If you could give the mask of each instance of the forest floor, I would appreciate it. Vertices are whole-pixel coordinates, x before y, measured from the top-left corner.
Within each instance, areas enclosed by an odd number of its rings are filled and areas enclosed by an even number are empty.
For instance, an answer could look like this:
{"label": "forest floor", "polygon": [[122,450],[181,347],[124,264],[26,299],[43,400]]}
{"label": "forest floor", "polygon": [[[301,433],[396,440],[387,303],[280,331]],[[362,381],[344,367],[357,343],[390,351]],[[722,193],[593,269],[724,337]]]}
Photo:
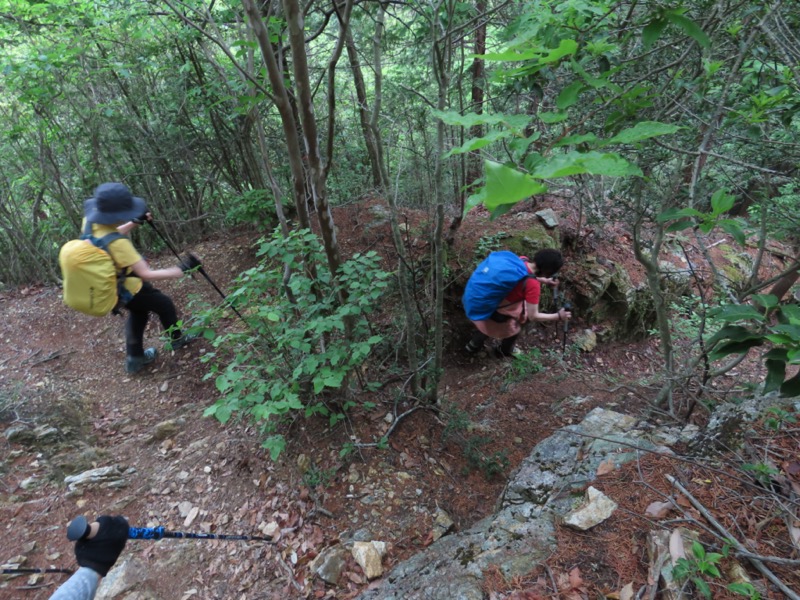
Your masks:
{"label": "forest floor", "polygon": [[[521,363],[462,353],[470,325],[453,310],[438,410],[416,410],[396,424],[386,449],[366,448],[343,457],[339,453],[348,441],[371,441],[390,428],[388,416],[413,407],[394,386],[358,397],[377,406],[371,410],[356,408],[332,430],[314,419],[295,421],[287,432],[288,446],[277,462],[270,461],[253,427],[243,422],[225,427],[201,415],[218,394],[200,358],[211,346],[203,339],[175,353],[163,352],[154,366],[135,376],[125,374],[123,318],[87,318],[62,306],[58,288],[34,286],[0,292],[0,423],[7,436],[0,440],[0,520],[4,529],[0,562],[35,567],[75,568],[71,545],[65,538],[65,526],[77,515],[124,514],[134,526],[164,525],[169,530],[271,536],[275,543],[198,540],[129,541],[124,557],[134,557],[146,567],[140,576],[158,599],[352,598],[371,584],[351,558],[337,587],[309,575],[309,562],[324,548],[347,538],[387,541],[386,569],[430,545],[437,509],[446,510],[460,531],[491,513],[509,475],[537,443],[562,426],[580,421],[593,407],[600,406],[654,421],[650,403],[658,386],[659,358],[657,340],[600,345],[590,353],[562,352],[560,333],[553,326],[533,325],[521,339],[522,350],[540,349],[540,370],[519,368]],[[635,592],[648,582],[647,532],[665,526],[644,513],[648,505],[669,493],[668,472],[692,484],[693,493],[725,524],[766,554],[797,558],[791,539],[793,523],[785,521],[770,495],[742,482],[745,477],[732,461],[720,460],[712,470],[692,461],[645,455],[625,468],[601,475],[595,485],[620,504],[613,518],[586,533],[558,529],[558,551],[527,577],[507,581],[498,573],[486,573],[486,598],[625,598],[628,583]],[[233,275],[255,263],[252,233],[244,230],[205,240],[194,248],[221,289],[226,289]],[[396,265],[387,229],[367,229],[367,206],[356,203],[336,210],[343,254],[374,249]],[[42,600],[67,576],[49,574],[0,579],[0,598]],[[70,494],[63,477],[79,469],[118,466],[117,484]],[[199,279],[158,285],[184,310],[197,294],[215,303],[214,291]],[[470,255],[479,237],[514,224],[502,219],[493,224],[478,218],[465,222],[458,236]],[[769,454],[778,465],[798,454],[797,429],[770,436]],[[720,398],[742,389],[742,379],[762,375],[743,369],[720,390]],[[36,442],[8,441],[9,431],[21,427],[39,428]],[[792,587],[800,589],[797,566],[770,565]],[[676,518],[667,528],[683,523],[699,531],[709,549],[714,540],[696,524],[704,519],[697,513],[695,523]],[[732,579],[707,576],[716,599],[730,596],[721,586]],[[614,247],[608,250],[624,268],[636,268]],[[409,241],[424,216],[409,214]],[[160,346],[156,324],[150,324],[148,340]],[[165,267],[172,259],[164,254],[151,262]],[[708,416],[701,405],[695,412],[699,423]],[[766,585],[763,597],[783,597]],[[457,426],[462,416],[471,423],[469,428]]]}

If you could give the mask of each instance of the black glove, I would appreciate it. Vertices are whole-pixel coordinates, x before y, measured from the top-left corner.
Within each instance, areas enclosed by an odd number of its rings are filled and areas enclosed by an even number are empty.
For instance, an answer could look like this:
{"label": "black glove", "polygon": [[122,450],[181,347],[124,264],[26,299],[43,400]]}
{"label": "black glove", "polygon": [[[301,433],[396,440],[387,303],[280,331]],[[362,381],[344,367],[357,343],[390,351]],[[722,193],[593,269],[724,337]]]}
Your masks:
{"label": "black glove", "polygon": [[190,270],[202,267],[201,261],[192,253],[187,253],[186,257],[182,261],[180,265],[181,270],[185,273]]}
{"label": "black glove", "polygon": [[90,539],[82,539],[76,542],[75,547],[76,560],[80,566],[90,568],[104,577],[113,566],[126,545],[129,529],[128,521],[123,516],[100,516],[97,520],[100,526],[96,535]]}
{"label": "black glove", "polygon": [[138,217],[132,219],[133,223],[140,225],[144,223],[146,221],[150,221],[152,217],[151,217],[149,212],[147,211]]}

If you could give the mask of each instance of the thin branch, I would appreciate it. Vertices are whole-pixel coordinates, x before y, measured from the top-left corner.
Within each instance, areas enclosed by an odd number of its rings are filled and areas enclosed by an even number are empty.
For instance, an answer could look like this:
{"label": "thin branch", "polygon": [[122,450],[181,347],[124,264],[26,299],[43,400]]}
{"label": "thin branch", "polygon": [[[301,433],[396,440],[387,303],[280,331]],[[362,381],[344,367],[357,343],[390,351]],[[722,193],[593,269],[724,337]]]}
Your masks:
{"label": "thin branch", "polygon": [[[671,475],[665,474],[666,479],[688,499],[691,503],[717,530],[717,531],[739,551],[746,551],[743,545],[711,515],[709,511],[682,485]],[[800,600],[800,596],[789,588],[771,571],[770,571],[756,555],[746,556],[751,564],[774,584],[791,600]]]}

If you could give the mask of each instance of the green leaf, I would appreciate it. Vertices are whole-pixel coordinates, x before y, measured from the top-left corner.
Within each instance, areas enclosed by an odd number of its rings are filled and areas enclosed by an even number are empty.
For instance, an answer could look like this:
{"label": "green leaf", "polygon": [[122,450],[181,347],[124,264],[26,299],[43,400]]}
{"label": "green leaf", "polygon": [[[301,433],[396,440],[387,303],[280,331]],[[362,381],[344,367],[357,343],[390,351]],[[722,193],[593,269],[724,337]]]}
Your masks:
{"label": "green leaf", "polygon": [[715,361],[731,354],[744,354],[754,347],[762,345],[763,340],[759,339],[749,339],[742,341],[732,341],[721,344],[714,349],[714,351],[709,354],[709,358],[711,361]]}
{"label": "green leaf", "polygon": [[271,460],[276,461],[287,445],[285,439],[282,435],[270,435],[262,444],[262,448],[269,450]]}
{"label": "green leaf", "polygon": [[771,294],[757,294],[752,296],[753,301],[767,309],[776,308],[779,304],[779,299],[775,295]]}
{"label": "green leaf", "polygon": [[786,362],[781,360],[776,360],[768,359],[763,362],[767,368],[767,377],[764,383],[764,393],[767,394],[780,388],[786,378]]}
{"label": "green leaf", "polygon": [[733,237],[738,244],[744,245],[746,241],[744,232],[740,225],[737,221],[730,219],[719,220],[718,224],[721,229]]}
{"label": "green leaf", "polygon": [[760,322],[764,321],[765,317],[761,312],[751,305],[747,304],[727,304],[716,308],[712,312],[714,317],[727,322],[733,322],[743,320],[754,320]]}
{"label": "green leaf", "polygon": [[695,226],[695,221],[691,219],[686,218],[672,223],[666,227],[665,231],[670,232],[674,232],[681,231],[688,228]]}
{"label": "green leaf", "polygon": [[[795,324],[800,324],[800,306],[795,304],[790,304],[781,306],[780,311],[780,316],[789,322]],[[776,301],[777,305],[777,298],[772,296]]]}
{"label": "green leaf", "polygon": [[587,143],[594,144],[598,139],[596,135],[592,133],[582,134],[563,137],[555,143],[552,147],[561,147],[571,145],[575,145]]}
{"label": "green leaf", "polygon": [[667,21],[661,18],[655,18],[648,25],[644,27],[642,34],[642,40],[645,49],[649,49],[658,39],[661,35],[667,24]]}
{"label": "green leaf", "polygon": [[693,577],[692,580],[700,593],[707,598],[711,598],[712,596],[710,588],[707,582],[701,578],[697,577]]}
{"label": "green leaf", "polygon": [[542,122],[546,124],[553,124],[557,123],[562,122],[568,119],[568,114],[564,112],[560,112],[556,113],[552,112],[542,112],[537,115]]}
{"label": "green leaf", "polygon": [[585,88],[584,84],[579,81],[575,81],[563,89],[558,96],[556,100],[556,106],[562,111],[577,103],[580,92],[584,90]]}
{"label": "green leaf", "polygon": [[565,39],[560,41],[559,47],[550,51],[547,55],[539,59],[538,64],[550,64],[558,62],[564,57],[577,53],[578,45],[576,41],[571,39]]}
{"label": "green leaf", "polygon": [[680,130],[681,126],[672,125],[654,121],[646,121],[637,123],[634,127],[622,131],[610,139],[600,144],[603,146],[619,143],[628,144],[659,136],[672,134]]}
{"label": "green leaf", "polygon": [[711,205],[714,216],[722,214],[728,211],[732,208],[735,201],[734,196],[730,194],[724,189],[719,189],[711,196]]}
{"label": "green leaf", "polygon": [[484,164],[486,180],[485,193],[483,204],[491,211],[502,205],[513,204],[533,195],[544,193],[547,189],[544,185],[534,180],[528,175],[517,170],[495,162],[486,160]]}
{"label": "green leaf", "polygon": [[755,592],[755,588],[752,584],[748,583],[730,583],[725,587],[730,591],[742,595],[749,597],[752,597]]}
{"label": "green leaf", "polygon": [[698,24],[676,11],[669,11],[664,14],[667,20],[681,29],[688,35],[697,41],[698,44],[704,48],[709,48],[711,44],[710,39]]}
{"label": "green leaf", "polygon": [[781,395],[788,397],[793,397],[800,396],[800,373],[799,373],[783,383],[780,387],[780,391]]}
{"label": "green leaf", "polygon": [[703,559],[706,553],[704,547],[696,540],[692,542],[692,552],[695,557],[699,559]]}
{"label": "green leaf", "polygon": [[481,137],[469,139],[459,147],[452,149],[443,156],[444,159],[454,155],[468,153],[486,146],[500,139],[511,137],[512,133],[508,128],[503,130],[493,130]]}
{"label": "green leaf", "polygon": [[542,179],[548,179],[578,174],[586,174],[614,176],[642,175],[641,169],[615,153],[601,153],[593,151],[582,153],[575,151],[565,153],[552,156],[540,163],[530,176]]}
{"label": "green leaf", "polygon": [[674,207],[665,210],[657,216],[657,222],[663,222],[675,219],[681,219],[687,217],[696,217],[701,218],[705,215],[698,210],[691,208],[683,208],[679,209]]}
{"label": "green leaf", "polygon": [[521,114],[485,113],[467,113],[462,115],[456,111],[440,111],[436,109],[431,109],[433,116],[441,120],[448,125],[455,125],[470,128],[476,125],[505,125],[506,127],[515,131],[521,131],[525,129],[532,119],[531,115]]}

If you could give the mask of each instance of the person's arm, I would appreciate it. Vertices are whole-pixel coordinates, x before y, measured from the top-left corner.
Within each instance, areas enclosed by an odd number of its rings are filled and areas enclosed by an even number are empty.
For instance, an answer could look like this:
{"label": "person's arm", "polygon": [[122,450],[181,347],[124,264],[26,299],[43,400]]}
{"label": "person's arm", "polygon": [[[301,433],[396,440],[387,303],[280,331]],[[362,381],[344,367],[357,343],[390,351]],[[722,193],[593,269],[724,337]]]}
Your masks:
{"label": "person's arm", "polygon": [[81,567],[63,584],[60,586],[50,598],[50,600],[92,600],[95,596],[99,584],[100,578],[99,574],[87,567]]}
{"label": "person's arm", "polygon": [[117,231],[122,234],[126,235],[135,228],[142,224],[145,221],[152,221],[152,215],[150,212],[146,212],[145,214],[138,218],[127,222],[121,225],[117,226]]}
{"label": "person's arm", "polygon": [[127,542],[129,529],[127,520],[121,516],[100,516],[92,526],[87,534],[75,543],[75,552],[76,560],[80,568],[63,584],[55,592],[49,600],[92,600],[95,596],[100,578],[105,577],[116,562]]}
{"label": "person's arm", "polygon": [[183,275],[184,270],[178,266],[152,270],[146,260],[143,259],[130,266],[132,273],[144,281],[150,281],[172,279],[178,279]]}
{"label": "person's arm", "polygon": [[527,316],[528,320],[545,321],[554,321],[569,320],[571,317],[571,312],[562,308],[557,311],[559,312],[551,313],[539,313],[539,304],[526,303]]}

